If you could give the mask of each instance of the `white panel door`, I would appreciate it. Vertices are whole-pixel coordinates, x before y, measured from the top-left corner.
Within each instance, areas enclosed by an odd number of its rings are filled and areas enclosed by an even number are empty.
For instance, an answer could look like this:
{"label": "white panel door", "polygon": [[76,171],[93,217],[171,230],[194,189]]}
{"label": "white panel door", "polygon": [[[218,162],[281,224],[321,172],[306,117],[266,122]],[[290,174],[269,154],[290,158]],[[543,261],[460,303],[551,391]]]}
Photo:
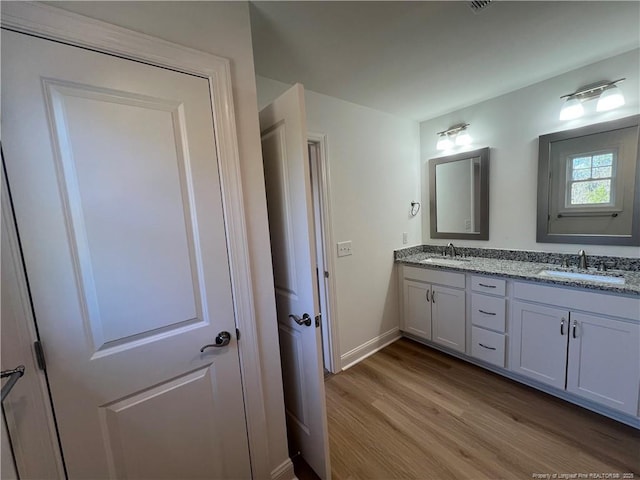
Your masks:
{"label": "white panel door", "polygon": [[569,344],[567,390],[583,397],[636,416],[638,412],[638,403],[640,383],[640,325],[616,320],[609,318],[571,312],[571,329],[569,333]]}
{"label": "white panel door", "polygon": [[274,277],[289,445],[291,455],[299,452],[322,480],[330,478],[329,452],[320,329],[316,327],[315,312],[319,311],[317,285],[315,281],[315,246],[313,238],[313,219],[303,86],[297,84],[260,112],[260,121]]}
{"label": "white panel door", "polygon": [[[4,155],[38,326],[48,363],[48,375],[65,461],[70,478],[247,478],[251,476],[217,161],[208,80],[16,33],[2,31],[2,117]],[[228,346],[199,351],[224,331],[231,333]]]}
{"label": "white panel door", "polygon": [[510,369],[518,373],[561,389],[565,389],[567,353],[567,336],[569,329],[569,311],[521,302],[513,302],[510,336],[511,353],[510,364]]}
{"label": "white panel door", "polygon": [[434,285],[432,288],[432,337],[433,341],[450,348],[465,353],[466,331],[466,324],[465,291]]}
{"label": "white panel door", "polygon": [[405,279],[403,285],[404,298],[403,313],[403,327],[404,331],[425,339],[431,339],[432,328],[431,307],[431,286],[425,283],[417,282]]}

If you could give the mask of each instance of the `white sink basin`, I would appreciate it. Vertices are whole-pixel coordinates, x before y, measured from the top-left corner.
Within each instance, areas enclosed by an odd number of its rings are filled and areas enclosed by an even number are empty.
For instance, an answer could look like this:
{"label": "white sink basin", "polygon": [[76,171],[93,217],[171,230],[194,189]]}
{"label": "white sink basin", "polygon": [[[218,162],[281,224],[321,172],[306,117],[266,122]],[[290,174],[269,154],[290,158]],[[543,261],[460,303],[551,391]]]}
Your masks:
{"label": "white sink basin", "polygon": [[570,272],[551,270],[543,270],[539,272],[540,276],[554,277],[555,278],[572,280],[584,280],[612,284],[624,284],[626,280],[622,277],[606,275],[600,275],[577,272]]}
{"label": "white sink basin", "polygon": [[421,261],[421,263],[448,266],[462,266],[466,264],[470,260],[466,259],[457,259],[446,257],[431,257]]}

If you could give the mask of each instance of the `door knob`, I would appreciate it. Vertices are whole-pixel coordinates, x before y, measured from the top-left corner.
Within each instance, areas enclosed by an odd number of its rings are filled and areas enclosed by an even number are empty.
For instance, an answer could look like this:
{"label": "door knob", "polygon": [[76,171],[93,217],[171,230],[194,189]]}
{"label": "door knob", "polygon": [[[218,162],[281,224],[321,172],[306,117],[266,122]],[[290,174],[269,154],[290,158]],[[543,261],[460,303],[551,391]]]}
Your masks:
{"label": "door knob", "polygon": [[299,325],[311,326],[311,322],[312,324],[311,318],[308,313],[304,313],[302,318],[294,314],[290,314],[288,318],[291,318]]}
{"label": "door knob", "polygon": [[201,354],[206,349],[212,347],[223,347],[229,344],[231,339],[230,333],[226,331],[222,331],[216,336],[214,344],[210,344],[203,346],[200,350]]}

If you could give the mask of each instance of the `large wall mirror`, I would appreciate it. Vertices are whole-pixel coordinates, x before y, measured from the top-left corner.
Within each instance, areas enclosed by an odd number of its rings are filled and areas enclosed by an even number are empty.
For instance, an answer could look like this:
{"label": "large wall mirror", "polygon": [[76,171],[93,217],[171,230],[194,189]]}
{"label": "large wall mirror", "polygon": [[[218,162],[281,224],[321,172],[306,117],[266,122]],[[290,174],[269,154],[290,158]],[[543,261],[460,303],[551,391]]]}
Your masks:
{"label": "large wall mirror", "polygon": [[638,165],[639,139],[638,115],[626,118],[550,134],[539,137],[538,205],[537,224],[537,242],[615,245],[640,245],[640,169]]}
{"label": "large wall mirror", "polygon": [[467,239],[488,240],[489,236],[489,147],[478,150],[432,159],[429,163],[430,207],[431,238]]}

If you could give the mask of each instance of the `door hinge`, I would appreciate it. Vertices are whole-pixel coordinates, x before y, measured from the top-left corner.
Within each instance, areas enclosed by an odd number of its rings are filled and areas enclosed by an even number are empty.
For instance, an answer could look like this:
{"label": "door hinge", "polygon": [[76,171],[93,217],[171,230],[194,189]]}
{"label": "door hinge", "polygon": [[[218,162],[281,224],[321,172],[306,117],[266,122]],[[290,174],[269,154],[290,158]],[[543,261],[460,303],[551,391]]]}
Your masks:
{"label": "door hinge", "polygon": [[325,278],[329,278],[329,273],[328,271],[324,271],[324,276]]}
{"label": "door hinge", "polygon": [[37,364],[39,369],[46,371],[46,363],[43,349],[40,341],[35,341],[34,343],[34,347]]}
{"label": "door hinge", "polygon": [[319,314],[315,316],[315,327],[318,328],[320,327],[321,323],[321,313],[319,313]]}
{"label": "door hinge", "polygon": [[237,327],[236,330],[236,337],[239,342],[241,336],[240,331]]}

